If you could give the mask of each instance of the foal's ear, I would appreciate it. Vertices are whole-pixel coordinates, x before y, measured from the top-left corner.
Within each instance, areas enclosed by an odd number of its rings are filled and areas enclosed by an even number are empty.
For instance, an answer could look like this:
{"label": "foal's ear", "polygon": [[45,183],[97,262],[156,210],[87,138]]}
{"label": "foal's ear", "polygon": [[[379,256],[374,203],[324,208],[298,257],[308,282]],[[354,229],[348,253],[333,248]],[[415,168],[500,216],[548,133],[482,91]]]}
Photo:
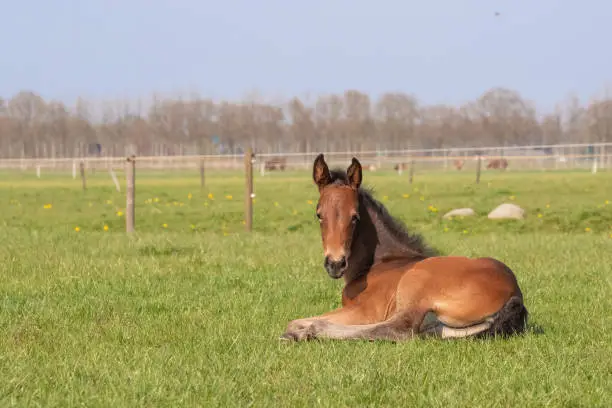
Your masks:
{"label": "foal's ear", "polygon": [[318,186],[319,190],[321,189],[331,182],[331,177],[329,169],[324,159],[324,156],[321,152],[316,158],[314,162],[313,169],[313,179],[316,185]]}
{"label": "foal's ear", "polygon": [[353,156],[351,164],[347,170],[347,176],[350,184],[352,188],[357,189],[359,188],[362,182],[362,167],[359,161]]}

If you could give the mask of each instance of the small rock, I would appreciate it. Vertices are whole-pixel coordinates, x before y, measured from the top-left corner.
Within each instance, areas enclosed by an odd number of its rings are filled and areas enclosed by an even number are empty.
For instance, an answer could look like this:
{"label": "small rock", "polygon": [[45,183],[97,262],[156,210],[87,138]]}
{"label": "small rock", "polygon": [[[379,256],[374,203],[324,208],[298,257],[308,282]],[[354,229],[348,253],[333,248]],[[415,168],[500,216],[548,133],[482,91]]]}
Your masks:
{"label": "small rock", "polygon": [[455,209],[450,211],[443,216],[443,218],[447,218],[459,216],[471,216],[476,215],[475,211],[473,209],[469,208],[462,208],[458,209]]}
{"label": "small rock", "polygon": [[505,203],[500,205],[493,210],[488,214],[488,219],[523,219],[525,212],[522,208],[517,205],[508,203]]}

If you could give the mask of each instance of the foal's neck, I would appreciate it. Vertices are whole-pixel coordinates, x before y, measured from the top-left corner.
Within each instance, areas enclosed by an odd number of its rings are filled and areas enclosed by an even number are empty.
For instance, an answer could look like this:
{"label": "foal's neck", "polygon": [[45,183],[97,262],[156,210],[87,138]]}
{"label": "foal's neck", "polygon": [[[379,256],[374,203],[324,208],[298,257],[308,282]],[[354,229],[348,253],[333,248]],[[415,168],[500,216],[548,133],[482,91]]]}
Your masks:
{"label": "foal's neck", "polygon": [[391,260],[403,259],[408,263],[425,258],[429,255],[419,252],[418,248],[411,248],[408,237],[403,232],[399,232],[397,226],[393,225],[395,221],[389,218],[388,214],[383,214],[369,198],[360,195],[360,221],[352,247],[349,262],[349,269],[345,274],[345,282],[348,283],[367,274],[373,266]]}
{"label": "foal's neck", "polygon": [[368,210],[377,239],[377,242],[374,248],[374,263],[384,262],[386,258],[397,257],[404,257],[411,258],[416,255],[415,251],[413,250],[405,243],[398,238],[387,223],[388,221],[373,209],[369,208]]}

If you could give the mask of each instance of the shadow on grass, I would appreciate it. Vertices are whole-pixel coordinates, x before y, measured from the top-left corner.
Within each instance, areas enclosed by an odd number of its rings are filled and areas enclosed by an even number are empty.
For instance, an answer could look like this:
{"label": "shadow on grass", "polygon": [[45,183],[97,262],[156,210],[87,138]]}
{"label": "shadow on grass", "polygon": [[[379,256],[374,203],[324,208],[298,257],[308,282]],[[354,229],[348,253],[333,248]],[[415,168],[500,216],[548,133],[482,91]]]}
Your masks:
{"label": "shadow on grass", "polygon": [[541,335],[545,333],[544,327],[538,324],[539,323],[534,323],[528,322],[527,325],[526,329],[525,334],[532,335]]}
{"label": "shadow on grass", "polygon": [[145,256],[164,256],[187,255],[192,254],[196,251],[192,248],[186,247],[173,247],[175,246],[167,247],[145,246],[138,249],[138,254]]}
{"label": "shadow on grass", "polygon": [[513,338],[523,338],[529,336],[541,335],[545,333],[544,327],[536,323],[528,322],[526,326],[525,331],[519,334],[515,334],[508,336],[502,336],[480,335],[464,337],[443,339],[434,336],[416,337],[412,339],[402,340],[377,340],[359,339],[341,340],[322,338],[315,338],[299,342],[294,340],[291,336],[284,332],[278,336],[279,342],[288,344],[297,343],[318,341],[329,342],[345,342],[382,343],[387,343],[396,344],[408,341],[438,341],[442,342],[455,341],[480,341],[485,342],[493,340],[498,341],[502,341]]}

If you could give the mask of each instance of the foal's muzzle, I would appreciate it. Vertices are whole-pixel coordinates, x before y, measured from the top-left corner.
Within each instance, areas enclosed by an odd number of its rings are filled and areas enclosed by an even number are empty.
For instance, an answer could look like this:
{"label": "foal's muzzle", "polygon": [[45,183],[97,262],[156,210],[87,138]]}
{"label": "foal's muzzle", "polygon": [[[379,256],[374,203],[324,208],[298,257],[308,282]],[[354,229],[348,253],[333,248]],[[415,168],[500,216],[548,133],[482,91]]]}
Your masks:
{"label": "foal's muzzle", "polygon": [[345,256],[343,256],[337,260],[332,260],[329,256],[325,257],[324,266],[329,276],[334,279],[341,278],[347,267],[347,261]]}

